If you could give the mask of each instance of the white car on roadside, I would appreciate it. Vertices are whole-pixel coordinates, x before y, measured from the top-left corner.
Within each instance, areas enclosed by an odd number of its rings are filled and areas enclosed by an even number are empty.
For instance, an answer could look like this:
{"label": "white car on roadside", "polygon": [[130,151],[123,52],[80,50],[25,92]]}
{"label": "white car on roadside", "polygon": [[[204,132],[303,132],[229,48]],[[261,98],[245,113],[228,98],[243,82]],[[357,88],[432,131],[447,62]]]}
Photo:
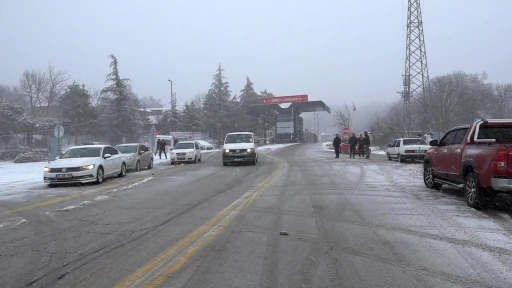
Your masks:
{"label": "white car on roadside", "polygon": [[202,160],[201,155],[201,149],[199,143],[196,141],[181,141],[176,144],[173,149],[170,153],[170,159],[172,165],[179,162],[195,163]]}
{"label": "white car on roadside", "polygon": [[126,159],[127,169],[132,171],[139,172],[141,168],[152,169],[154,161],[153,152],[145,145],[141,143],[131,143],[129,144],[120,144],[115,147],[119,152],[126,155]]}
{"label": "white car on roadside", "polygon": [[392,144],[390,144],[387,150],[387,154],[388,160],[397,159],[401,163],[408,159],[416,159],[423,160],[427,151],[432,147],[421,138],[400,138],[395,140]]}
{"label": "white car on roadside", "polygon": [[213,150],[213,145],[210,143],[206,141],[202,140],[196,140],[196,142],[198,142],[200,146],[201,150]]}
{"label": "white car on roadside", "polygon": [[116,148],[108,145],[88,145],[84,146],[78,146],[69,148],[65,153],[47,165],[44,169],[44,182],[50,185],[70,183],[84,183],[91,182],[102,183],[105,178],[113,176],[125,177],[127,169],[125,155],[121,154]]}

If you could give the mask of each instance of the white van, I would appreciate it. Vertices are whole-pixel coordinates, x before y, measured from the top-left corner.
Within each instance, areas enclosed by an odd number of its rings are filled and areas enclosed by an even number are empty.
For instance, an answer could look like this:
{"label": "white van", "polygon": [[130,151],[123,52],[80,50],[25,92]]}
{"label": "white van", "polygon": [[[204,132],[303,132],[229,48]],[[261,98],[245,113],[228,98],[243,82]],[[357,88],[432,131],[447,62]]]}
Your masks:
{"label": "white van", "polygon": [[249,132],[235,132],[233,133],[228,133],[225,138],[223,147],[223,151],[222,155],[223,165],[226,166],[230,163],[251,163],[252,165],[256,165],[258,158],[258,152],[256,144],[260,140],[256,140],[253,133]]}

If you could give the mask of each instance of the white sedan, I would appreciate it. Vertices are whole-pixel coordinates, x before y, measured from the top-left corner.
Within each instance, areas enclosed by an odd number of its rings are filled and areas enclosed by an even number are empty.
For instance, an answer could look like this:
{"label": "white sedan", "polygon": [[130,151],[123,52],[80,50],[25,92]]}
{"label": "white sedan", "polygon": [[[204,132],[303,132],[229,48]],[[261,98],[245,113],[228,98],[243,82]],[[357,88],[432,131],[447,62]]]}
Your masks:
{"label": "white sedan", "polygon": [[213,146],[212,144],[207,142],[208,141],[200,140],[196,140],[196,142],[198,142],[200,146],[201,150],[213,150]]}
{"label": "white sedan", "polygon": [[196,141],[183,141],[176,144],[173,149],[170,153],[170,160],[172,165],[178,162],[196,163],[197,161],[201,162],[202,158],[201,157],[201,149],[199,143]]}
{"label": "white sedan", "polygon": [[105,178],[113,176],[125,177],[127,169],[125,156],[113,147],[106,145],[87,145],[69,148],[64,154],[53,161],[44,168],[44,182],[50,185],[68,183],[82,183],[93,182],[102,183]]}
{"label": "white sedan", "polygon": [[386,154],[387,154],[388,160],[397,159],[401,163],[408,159],[419,159],[423,160],[427,151],[431,148],[423,139],[419,138],[400,138],[395,140],[393,144],[390,144]]}

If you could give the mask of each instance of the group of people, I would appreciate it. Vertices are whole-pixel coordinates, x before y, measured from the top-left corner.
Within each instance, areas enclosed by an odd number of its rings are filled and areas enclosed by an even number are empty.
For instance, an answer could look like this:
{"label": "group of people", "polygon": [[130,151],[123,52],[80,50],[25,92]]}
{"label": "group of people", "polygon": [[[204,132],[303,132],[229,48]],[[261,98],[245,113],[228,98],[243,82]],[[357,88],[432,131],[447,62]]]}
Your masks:
{"label": "group of people", "polygon": [[161,158],[162,152],[164,153],[166,160],[167,158],[166,150],[165,148],[167,144],[164,139],[158,139],[156,145],[155,157],[156,156],[158,152],[159,154],[160,160]]}
{"label": "group of people", "polygon": [[[359,149],[359,157],[370,158],[370,138],[367,131],[363,132],[365,133],[359,135],[359,137],[356,137],[355,133],[351,133],[348,140],[349,148],[349,152],[350,158],[355,158],[356,152],[356,147],[360,148]],[[335,158],[339,158],[341,148],[342,140],[337,133],[333,141],[333,145],[335,153]]]}

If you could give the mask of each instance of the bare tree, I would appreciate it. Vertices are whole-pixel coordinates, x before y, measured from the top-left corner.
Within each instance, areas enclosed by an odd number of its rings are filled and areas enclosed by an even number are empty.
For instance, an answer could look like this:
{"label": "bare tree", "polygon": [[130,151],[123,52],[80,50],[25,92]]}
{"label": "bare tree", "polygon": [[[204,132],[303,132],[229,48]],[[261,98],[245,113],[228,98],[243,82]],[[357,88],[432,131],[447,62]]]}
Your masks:
{"label": "bare tree", "polygon": [[34,69],[30,70],[25,70],[22,74],[20,81],[19,88],[20,92],[24,94],[27,99],[29,104],[32,109],[43,106],[44,101],[44,97],[48,90],[49,83],[48,78],[45,71],[37,70]]}
{"label": "bare tree", "polygon": [[48,85],[47,90],[45,102],[47,107],[55,105],[57,101],[59,96],[62,95],[68,79],[66,76],[66,72],[62,70],[56,70],[53,65],[49,64],[47,68],[46,74],[48,79],[47,80]]}
{"label": "bare tree", "polygon": [[206,93],[199,93],[195,95],[192,101],[194,101],[196,106],[203,108],[204,100],[206,96]]}
{"label": "bare tree", "polygon": [[334,116],[335,118],[335,125],[339,128],[343,128],[347,127],[348,128],[352,127],[352,125],[353,121],[351,112],[346,102],[343,109],[337,109]]}
{"label": "bare tree", "polygon": [[512,83],[501,84],[500,83],[493,85],[494,95],[495,101],[493,101],[494,110],[493,117],[496,118],[509,118],[512,116],[510,111],[512,110]]}

